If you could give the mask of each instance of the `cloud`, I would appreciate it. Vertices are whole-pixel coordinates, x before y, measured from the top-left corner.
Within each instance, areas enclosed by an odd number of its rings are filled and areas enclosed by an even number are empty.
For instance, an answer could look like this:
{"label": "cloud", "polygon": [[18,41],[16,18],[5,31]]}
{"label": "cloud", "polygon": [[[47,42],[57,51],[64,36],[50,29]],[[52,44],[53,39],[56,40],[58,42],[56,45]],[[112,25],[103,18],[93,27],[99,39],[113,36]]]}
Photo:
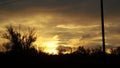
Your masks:
{"label": "cloud", "polygon": [[[1,7],[0,6],[1,11],[0,12],[1,16],[0,17],[4,17],[5,18],[10,17],[8,18],[13,17],[20,17],[18,16],[24,17],[31,16],[37,14],[35,15],[44,14],[49,14],[53,15],[53,14],[58,17],[60,17],[58,16],[64,17],[59,19],[62,20],[67,21],[62,18],[66,17],[65,18],[65,19],[67,18],[74,23],[87,24],[85,23],[90,24],[94,23],[94,24],[99,21],[100,21],[100,2],[96,0],[91,0],[93,1],[89,0],[10,0],[12,1],[4,0],[6,1],[1,1],[1,3],[3,3]],[[108,20],[113,20],[114,17],[115,21],[117,19],[115,18],[119,16],[118,12],[119,14],[119,0],[116,0],[112,1],[114,0],[107,1],[109,0],[104,0],[105,12],[105,20],[107,20],[112,17],[112,19],[110,19]],[[69,21],[65,22],[68,23],[69,23]],[[57,19],[55,16],[55,20]],[[7,4],[4,4],[5,3]]]}
{"label": "cloud", "polygon": [[[48,38],[52,37],[59,34],[61,43],[63,43],[67,44],[67,41],[69,41],[73,39],[78,39],[84,41],[86,40],[87,44],[93,45],[97,45],[97,44],[101,45],[101,25],[100,6],[100,1],[98,0],[57,0],[0,0],[0,25],[2,28],[0,28],[0,30],[3,30],[3,27],[5,25],[12,24],[16,25],[20,24],[37,28],[38,32],[38,33],[41,37]],[[119,36],[120,32],[119,29],[120,23],[119,25],[120,18],[119,11],[120,6],[119,5],[120,1],[118,0],[104,0],[105,22],[106,35],[107,39],[107,43],[117,45],[119,45]],[[111,39],[113,40],[110,40]]]}
{"label": "cloud", "polygon": [[120,5],[119,7],[120,0],[104,0],[104,6],[105,14],[108,18],[110,16],[111,17],[115,17],[120,15],[118,14],[120,11]]}
{"label": "cloud", "polygon": [[[64,14],[67,15],[65,14],[69,15],[67,14],[76,15],[80,15],[84,13],[85,14],[89,16],[92,16],[89,14],[94,13],[94,15],[98,15],[99,11],[98,13],[99,6],[98,4],[99,2],[95,0],[91,1],[81,0],[14,0],[8,1],[8,0],[0,3],[3,3],[1,7],[0,6],[1,11],[15,12],[13,13],[15,13],[23,11],[23,12],[25,11],[32,12],[30,13],[38,11],[36,12],[38,12],[42,11],[40,12],[44,12],[51,13],[49,12],[56,13]],[[95,5],[97,6],[94,6]]]}
{"label": "cloud", "polygon": [[[48,12],[46,11],[52,12],[66,14],[79,15],[83,14],[84,16],[84,14],[90,16],[96,17],[100,15],[100,1],[94,0],[90,1],[92,0],[1,0],[0,3],[1,7],[0,8],[2,12],[2,10],[5,11],[7,10],[9,13],[10,11],[15,13],[21,11],[25,10],[30,11],[37,9],[39,9],[39,11],[41,11]],[[118,9],[120,8],[119,5],[120,1],[118,0],[104,0],[105,15],[108,16],[115,15],[113,16],[117,15],[118,16],[117,12],[118,14],[120,10]]]}

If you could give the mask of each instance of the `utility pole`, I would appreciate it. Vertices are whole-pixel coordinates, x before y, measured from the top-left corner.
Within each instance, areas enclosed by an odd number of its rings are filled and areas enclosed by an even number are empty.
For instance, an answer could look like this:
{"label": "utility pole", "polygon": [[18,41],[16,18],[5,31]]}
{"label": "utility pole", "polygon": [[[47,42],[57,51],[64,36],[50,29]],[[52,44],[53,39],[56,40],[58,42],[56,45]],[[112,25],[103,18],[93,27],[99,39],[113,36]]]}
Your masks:
{"label": "utility pole", "polygon": [[104,22],[104,11],[103,4],[103,0],[100,0],[101,10],[101,21],[102,33],[102,40],[103,50],[104,56],[106,54],[105,47],[105,35]]}

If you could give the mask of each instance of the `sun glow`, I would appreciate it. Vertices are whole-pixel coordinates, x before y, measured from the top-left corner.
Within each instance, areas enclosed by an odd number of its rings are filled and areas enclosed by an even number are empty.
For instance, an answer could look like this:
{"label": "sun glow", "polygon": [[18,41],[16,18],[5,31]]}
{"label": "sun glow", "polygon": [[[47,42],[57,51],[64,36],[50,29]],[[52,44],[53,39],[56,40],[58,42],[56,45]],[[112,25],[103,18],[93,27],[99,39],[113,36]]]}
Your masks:
{"label": "sun glow", "polygon": [[[77,41],[71,40],[69,41],[73,43],[65,44],[61,44],[60,38],[59,35],[54,35],[53,37],[43,38],[44,37],[39,37],[38,41],[36,42],[37,46],[36,49],[39,51],[41,51],[50,55],[56,55],[60,54],[60,52],[63,54],[68,54],[73,52],[76,51],[76,46],[75,45],[79,44],[78,43],[78,40],[74,39]],[[41,42],[41,40],[42,40],[42,41]],[[74,45],[74,48],[73,46]]]}
{"label": "sun glow", "polygon": [[58,46],[58,41],[51,41],[44,43],[45,49],[43,51],[49,54],[54,54],[52,55],[58,54],[58,51],[56,49]]}
{"label": "sun glow", "polygon": [[[59,44],[59,37],[60,36],[56,35],[51,38],[43,39],[45,38],[43,38],[38,41],[43,40],[45,40],[41,42],[37,42],[38,46],[39,44],[42,49],[42,51],[50,55],[58,55],[58,52],[57,47],[59,46],[58,42]],[[39,51],[39,46],[37,47],[38,49]]]}
{"label": "sun glow", "polygon": [[106,51],[107,54],[111,54],[111,49],[107,48]]}

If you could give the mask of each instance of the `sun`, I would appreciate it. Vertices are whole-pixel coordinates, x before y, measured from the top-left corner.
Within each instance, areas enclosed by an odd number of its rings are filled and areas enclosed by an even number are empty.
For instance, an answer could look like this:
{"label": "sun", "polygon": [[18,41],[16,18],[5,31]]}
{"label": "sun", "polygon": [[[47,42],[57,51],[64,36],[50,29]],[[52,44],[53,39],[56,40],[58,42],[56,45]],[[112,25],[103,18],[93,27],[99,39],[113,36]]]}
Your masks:
{"label": "sun", "polygon": [[58,55],[58,51],[55,49],[47,48],[43,51],[46,53],[50,55]]}
{"label": "sun", "polygon": [[57,55],[58,53],[59,52],[55,49],[58,47],[58,42],[56,41],[48,41],[50,42],[45,42],[44,45],[45,47],[44,52],[49,53],[47,54]]}
{"label": "sun", "polygon": [[[41,42],[35,42],[38,44],[43,47],[42,51],[50,55],[57,55],[58,53],[57,47],[59,46],[59,39],[58,35],[56,35],[50,38],[43,38],[39,40],[45,40]],[[39,49],[38,47],[40,46],[37,47],[39,51]]]}
{"label": "sun", "polygon": [[[48,55],[59,55],[60,52],[60,50],[58,49],[61,44],[61,42],[60,39],[58,35],[56,35],[50,38],[41,38],[38,42],[35,43],[39,46],[36,47],[38,51],[41,51],[48,54]],[[68,53],[71,53],[71,49],[68,50],[69,47],[67,47],[67,48],[66,47],[67,45],[64,45],[62,43],[63,49],[66,48],[67,51],[64,52],[62,52],[63,54],[68,54]],[[44,41],[40,42],[40,40],[44,40]],[[65,47],[64,47],[65,46]]]}
{"label": "sun", "polygon": [[111,49],[107,48],[106,51],[107,54],[111,54]]}

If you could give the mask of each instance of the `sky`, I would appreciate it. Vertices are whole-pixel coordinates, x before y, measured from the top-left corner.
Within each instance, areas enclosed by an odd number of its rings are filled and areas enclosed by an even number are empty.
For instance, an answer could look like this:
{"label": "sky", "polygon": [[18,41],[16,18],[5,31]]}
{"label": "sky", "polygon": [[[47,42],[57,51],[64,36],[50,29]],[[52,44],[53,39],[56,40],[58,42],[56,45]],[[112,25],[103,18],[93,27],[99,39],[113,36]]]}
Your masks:
{"label": "sky", "polygon": [[[35,27],[37,31],[38,37],[36,43],[39,47],[43,46],[47,47],[49,46],[53,48],[55,48],[58,46],[65,46],[76,47],[80,46],[91,47],[97,47],[102,46],[101,24],[100,4],[100,0],[0,0],[0,31],[1,33],[6,30],[5,29],[4,27],[11,24],[15,26],[18,26],[19,24],[23,26],[26,26]],[[115,47],[120,45],[120,22],[119,24],[120,18],[120,0],[103,0],[104,2],[104,17],[105,31],[105,35],[106,47]],[[5,42],[1,37],[0,39],[0,43]],[[48,44],[46,43],[52,43],[47,46],[44,44]],[[22,26],[23,32],[25,27],[23,27]]]}

